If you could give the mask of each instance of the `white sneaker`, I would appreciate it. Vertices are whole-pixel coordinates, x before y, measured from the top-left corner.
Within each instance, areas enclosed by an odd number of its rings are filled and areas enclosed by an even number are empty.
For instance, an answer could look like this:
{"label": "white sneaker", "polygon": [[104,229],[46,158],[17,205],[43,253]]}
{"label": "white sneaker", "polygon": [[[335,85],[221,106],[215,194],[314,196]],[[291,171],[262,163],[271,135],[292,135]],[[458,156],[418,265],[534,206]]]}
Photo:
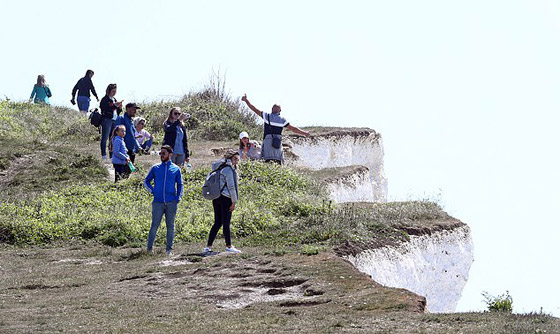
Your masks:
{"label": "white sneaker", "polygon": [[240,253],[242,252],[233,246],[229,247],[226,247],[226,252],[235,253]]}
{"label": "white sneaker", "polygon": [[168,250],[170,251],[166,251],[167,256],[172,256],[175,255],[171,252],[173,251]]}
{"label": "white sneaker", "polygon": [[205,247],[203,251],[205,253],[211,253],[212,251],[210,247]]}

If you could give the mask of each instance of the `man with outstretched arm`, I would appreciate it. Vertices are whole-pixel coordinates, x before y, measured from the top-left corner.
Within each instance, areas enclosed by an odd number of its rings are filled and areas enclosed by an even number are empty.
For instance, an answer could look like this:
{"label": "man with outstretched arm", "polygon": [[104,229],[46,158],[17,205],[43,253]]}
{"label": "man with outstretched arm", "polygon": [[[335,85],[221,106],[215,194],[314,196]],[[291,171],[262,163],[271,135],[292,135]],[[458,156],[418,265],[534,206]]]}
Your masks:
{"label": "man with outstretched arm", "polygon": [[[163,145],[159,153],[161,161],[161,163],[153,165],[144,181],[144,186],[154,197],[152,204],[152,222],[148,237],[147,250],[150,254],[154,251],[152,250],[157,231],[160,225],[164,213],[165,214],[167,231],[166,240],[166,253],[171,256],[172,252],[174,236],[174,223],[177,209],[177,205],[181,199],[183,192],[183,182],[180,168],[171,161],[173,150],[169,145]],[[150,184],[153,180],[154,185]]]}
{"label": "man with outstretched arm", "polygon": [[250,103],[246,94],[242,98],[242,99],[252,111],[256,113],[259,117],[263,118],[264,126],[264,135],[261,152],[261,158],[267,162],[275,162],[281,164],[283,160],[282,139],[282,130],[285,128],[295,133],[308,137],[310,133],[300,129],[297,127],[290,124],[285,118],[280,115],[281,109],[280,105],[273,104],[271,113],[263,112],[258,109]]}

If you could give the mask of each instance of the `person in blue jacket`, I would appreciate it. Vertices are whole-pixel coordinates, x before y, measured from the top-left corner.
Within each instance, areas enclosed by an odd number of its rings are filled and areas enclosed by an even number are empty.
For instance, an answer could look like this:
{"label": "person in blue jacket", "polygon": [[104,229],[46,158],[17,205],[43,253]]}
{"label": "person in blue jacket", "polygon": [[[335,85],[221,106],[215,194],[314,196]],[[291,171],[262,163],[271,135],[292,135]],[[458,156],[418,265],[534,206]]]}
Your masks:
{"label": "person in blue jacket", "polygon": [[33,90],[29,99],[34,101],[34,103],[41,103],[45,104],[50,105],[50,101],[49,98],[53,95],[49,87],[46,82],[44,75],[38,75],[37,79],[37,83],[34,85]]}
{"label": "person in blue jacket", "polygon": [[140,146],[135,136],[135,129],[133,120],[136,115],[136,111],[141,108],[135,103],[127,103],[126,106],[126,112],[122,115],[118,116],[115,121],[115,126],[120,125],[124,125],[126,129],[126,135],[124,139],[128,152],[131,162],[134,163],[136,153],[140,150]]}
{"label": "person in blue jacket", "polygon": [[[153,165],[143,183],[145,188],[154,196],[152,204],[152,222],[148,237],[147,250],[149,253],[153,253],[153,246],[160,223],[164,213],[166,217],[166,226],[167,230],[166,241],[166,251],[167,255],[172,255],[174,235],[174,223],[177,210],[177,206],[183,194],[183,182],[180,168],[171,161],[173,153],[173,149],[168,145],[163,145],[159,154],[161,163]],[[154,184],[152,187],[152,180]]]}
{"label": "person in blue jacket", "polygon": [[130,162],[130,159],[128,155],[124,140],[123,139],[125,136],[126,131],[124,125],[120,125],[115,127],[111,141],[112,145],[112,161],[115,172],[115,183],[121,179],[127,178],[130,173],[128,166],[128,162]]}

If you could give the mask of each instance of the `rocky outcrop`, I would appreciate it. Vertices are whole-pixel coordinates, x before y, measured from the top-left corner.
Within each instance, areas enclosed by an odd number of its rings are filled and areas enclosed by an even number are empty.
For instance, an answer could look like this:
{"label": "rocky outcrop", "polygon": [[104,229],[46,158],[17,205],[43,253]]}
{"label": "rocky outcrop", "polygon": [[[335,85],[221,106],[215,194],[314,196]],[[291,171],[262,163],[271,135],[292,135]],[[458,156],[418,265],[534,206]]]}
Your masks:
{"label": "rocky outcrop", "polygon": [[426,297],[427,303],[427,310],[431,312],[454,312],[468,278],[470,267],[473,261],[473,245],[469,227],[462,223],[452,222],[452,224],[442,224],[433,229],[411,229],[410,241],[368,249],[343,256],[359,270],[371,276],[373,280],[385,286],[403,288]]}
{"label": "rocky outcrop", "polygon": [[[314,170],[352,166],[364,166],[367,170],[367,178],[363,169],[357,175],[339,182],[332,182],[329,186],[333,195],[331,196],[334,200],[343,202],[352,201],[384,202],[387,198],[387,181],[384,173],[383,162],[384,154],[381,135],[373,130],[365,128],[354,129],[340,128],[311,128],[312,136],[308,138],[293,136],[286,136],[286,162],[295,166],[304,167]],[[369,186],[364,183],[365,179],[369,179]]]}

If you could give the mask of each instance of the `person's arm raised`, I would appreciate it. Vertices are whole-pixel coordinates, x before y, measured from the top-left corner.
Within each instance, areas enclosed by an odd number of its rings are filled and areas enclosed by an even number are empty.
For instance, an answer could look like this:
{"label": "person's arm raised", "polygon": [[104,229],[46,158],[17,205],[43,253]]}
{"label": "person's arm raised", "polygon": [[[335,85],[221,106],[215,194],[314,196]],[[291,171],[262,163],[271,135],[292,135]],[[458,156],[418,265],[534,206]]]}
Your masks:
{"label": "person's arm raised", "polygon": [[262,118],[263,117],[263,113],[249,102],[245,93],[241,99],[241,100],[246,103],[249,108],[259,116]]}
{"label": "person's arm raised", "polygon": [[300,129],[299,128],[292,125],[288,125],[287,128],[289,130],[297,134],[299,134],[303,136],[308,137],[310,136],[310,132],[307,132]]}

